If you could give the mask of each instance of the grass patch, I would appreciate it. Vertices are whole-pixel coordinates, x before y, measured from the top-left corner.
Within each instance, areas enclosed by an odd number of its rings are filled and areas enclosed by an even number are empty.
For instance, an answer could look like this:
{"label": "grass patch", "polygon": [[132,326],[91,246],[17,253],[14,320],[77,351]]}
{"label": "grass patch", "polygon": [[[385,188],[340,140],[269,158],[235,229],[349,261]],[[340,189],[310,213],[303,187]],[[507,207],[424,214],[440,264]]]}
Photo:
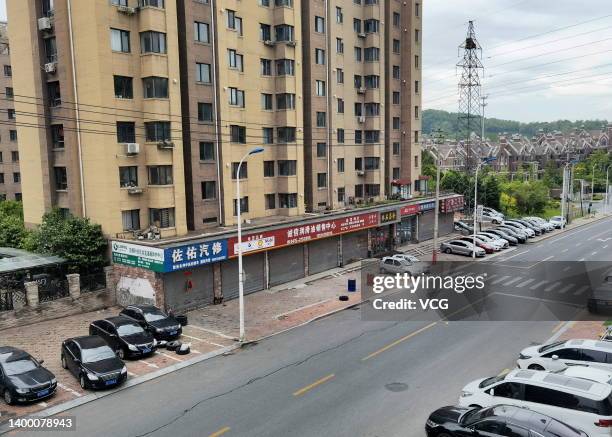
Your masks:
{"label": "grass patch", "polygon": [[606,321],[604,324],[604,326],[612,326],[612,320],[608,320],[610,321]]}

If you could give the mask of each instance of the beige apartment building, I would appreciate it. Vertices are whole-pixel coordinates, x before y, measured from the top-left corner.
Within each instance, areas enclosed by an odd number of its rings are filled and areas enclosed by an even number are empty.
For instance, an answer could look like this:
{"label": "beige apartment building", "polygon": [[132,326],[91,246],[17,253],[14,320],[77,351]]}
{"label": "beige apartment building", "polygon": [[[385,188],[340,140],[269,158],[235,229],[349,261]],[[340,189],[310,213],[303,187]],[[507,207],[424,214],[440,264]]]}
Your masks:
{"label": "beige apartment building", "polygon": [[21,200],[21,174],[19,166],[19,153],[17,143],[17,132],[15,123],[14,94],[12,83],[12,65],[11,67],[9,44],[6,23],[0,23],[0,65],[2,69],[0,73],[0,187],[0,201],[5,200]]}
{"label": "beige apartment building", "polygon": [[[236,177],[240,177],[242,217],[266,223],[389,197],[402,185],[405,198],[417,193],[419,171],[421,14],[419,1],[389,0],[7,0],[13,51],[25,54],[13,61],[15,95],[26,96],[15,101],[20,154],[29,158],[22,163],[25,220],[29,224],[39,223],[44,212],[55,206],[100,223],[107,234],[126,238],[150,231],[161,237],[180,236],[188,232],[236,224]],[[256,146],[265,150],[248,158],[239,176],[236,169],[241,158]]]}

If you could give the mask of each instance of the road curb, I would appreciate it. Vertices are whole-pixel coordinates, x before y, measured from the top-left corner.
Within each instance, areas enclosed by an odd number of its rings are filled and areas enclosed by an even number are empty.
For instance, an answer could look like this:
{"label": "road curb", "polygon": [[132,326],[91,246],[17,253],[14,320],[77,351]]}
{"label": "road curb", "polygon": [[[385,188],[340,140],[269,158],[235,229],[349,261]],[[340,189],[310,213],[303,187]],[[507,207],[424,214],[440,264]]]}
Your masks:
{"label": "road curb", "polygon": [[548,233],[543,236],[541,236],[538,240],[534,241],[528,241],[528,244],[535,244],[553,237],[558,236],[587,225],[592,224],[611,217],[611,215],[604,215],[589,221],[581,223],[573,227],[568,229],[567,227],[563,229],[561,233]]}

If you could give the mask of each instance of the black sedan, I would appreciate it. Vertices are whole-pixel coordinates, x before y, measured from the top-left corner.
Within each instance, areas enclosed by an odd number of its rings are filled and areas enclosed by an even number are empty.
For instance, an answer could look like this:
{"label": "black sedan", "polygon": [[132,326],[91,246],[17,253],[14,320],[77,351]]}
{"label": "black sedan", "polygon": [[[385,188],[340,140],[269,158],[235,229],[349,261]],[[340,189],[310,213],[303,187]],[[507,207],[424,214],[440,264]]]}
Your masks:
{"label": "black sedan", "polygon": [[131,318],[141,325],[144,329],[152,334],[158,340],[166,340],[168,341],[175,340],[181,335],[182,331],[181,325],[174,317],[163,312],[153,305],[130,305],[121,311],[121,315]]}
{"label": "black sedan", "polygon": [[555,419],[528,409],[506,405],[499,405],[487,408],[466,408],[449,406],[438,409],[431,414],[426,422],[425,429],[428,437],[490,436],[506,436],[511,437],[537,435],[545,437],[589,437],[585,433]]}
{"label": "black sedan", "polygon": [[62,343],[61,352],[61,363],[63,368],[69,370],[74,376],[78,378],[80,385],[83,389],[92,388],[99,389],[112,387],[121,384],[127,377],[127,369],[123,361],[118,358],[115,353],[101,337],[97,336],[83,336],[67,339]]}
{"label": "black sedan", "polygon": [[135,321],[128,317],[120,315],[92,322],[89,327],[89,334],[101,336],[121,359],[142,357],[153,353],[157,345],[156,341],[151,333],[147,332]]}
{"label": "black sedan", "polygon": [[55,393],[57,385],[57,381],[53,373],[52,373],[41,365],[43,361],[37,361],[31,355],[24,351],[10,346],[0,347],[0,392],[6,403],[10,405],[19,402],[37,401],[51,396]]}

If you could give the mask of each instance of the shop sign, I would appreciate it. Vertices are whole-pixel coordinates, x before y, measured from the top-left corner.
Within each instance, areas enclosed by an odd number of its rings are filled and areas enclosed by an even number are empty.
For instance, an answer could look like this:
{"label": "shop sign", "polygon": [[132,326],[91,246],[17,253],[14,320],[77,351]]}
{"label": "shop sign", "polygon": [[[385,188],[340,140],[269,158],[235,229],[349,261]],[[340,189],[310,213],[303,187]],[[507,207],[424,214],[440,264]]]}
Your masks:
{"label": "shop sign", "polygon": [[460,210],[464,207],[464,196],[456,196],[450,198],[442,199],[440,202],[440,211],[443,213],[447,213],[454,212]]}
{"label": "shop sign", "polygon": [[112,241],[111,246],[112,262],[118,264],[143,268],[157,272],[164,272],[164,249],[122,242],[118,241]]}
{"label": "shop sign", "polygon": [[419,211],[419,204],[409,204],[411,205],[406,205],[401,208],[400,207],[400,212],[401,216],[403,216],[416,215]]}
{"label": "shop sign", "polygon": [[227,240],[218,240],[214,241],[210,241],[190,244],[178,247],[169,248],[165,249],[164,272],[169,272],[187,269],[225,260],[228,252]]}
{"label": "shop sign", "polygon": [[419,204],[419,211],[422,212],[429,211],[435,209],[435,201],[431,201],[427,202]]}
{"label": "shop sign", "polygon": [[391,210],[389,211],[384,211],[380,212],[380,224],[385,224],[394,223],[399,221],[400,215],[397,210]]}

